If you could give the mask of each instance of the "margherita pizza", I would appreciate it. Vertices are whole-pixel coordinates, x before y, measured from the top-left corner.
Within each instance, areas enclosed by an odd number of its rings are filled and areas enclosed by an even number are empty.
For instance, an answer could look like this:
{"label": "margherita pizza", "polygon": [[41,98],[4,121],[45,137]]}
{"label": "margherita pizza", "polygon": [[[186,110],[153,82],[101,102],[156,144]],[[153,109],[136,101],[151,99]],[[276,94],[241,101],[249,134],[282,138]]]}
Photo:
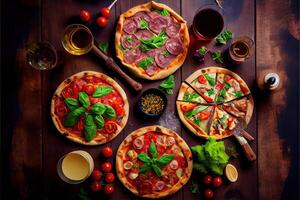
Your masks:
{"label": "margherita pizza", "polygon": [[175,72],[183,63],[188,52],[189,40],[188,28],[186,22],[176,12],[166,5],[151,1],[151,2],[134,7],[121,15],[117,27],[115,41],[116,54],[123,64],[129,68],[136,76],[151,80],[161,79]]}
{"label": "margherita pizza", "polygon": [[116,157],[116,168],[118,177],[125,187],[135,194],[141,197],[152,198],[161,198],[172,194],[179,190],[190,178],[192,171],[192,155],[188,146],[182,138],[173,131],[159,126],[148,126],[137,130],[128,135],[119,147]]}
{"label": "margherita pizza", "polygon": [[60,84],[54,94],[51,103],[51,116],[54,123],[59,132],[71,140],[86,145],[96,145],[105,143],[115,138],[126,125],[129,113],[129,107],[126,95],[122,88],[111,78],[101,73],[89,71],[84,71],[71,76]]}
{"label": "margherita pizza", "polygon": [[209,137],[214,137],[217,139],[221,139],[232,135],[232,131],[235,127],[238,121],[238,118],[243,118],[248,124],[250,120],[253,112],[253,99],[249,89],[245,82],[236,74],[227,69],[216,67],[208,67],[196,71],[185,80],[186,83],[182,83],[178,96],[176,104],[180,119],[193,133],[200,137],[208,138]]}

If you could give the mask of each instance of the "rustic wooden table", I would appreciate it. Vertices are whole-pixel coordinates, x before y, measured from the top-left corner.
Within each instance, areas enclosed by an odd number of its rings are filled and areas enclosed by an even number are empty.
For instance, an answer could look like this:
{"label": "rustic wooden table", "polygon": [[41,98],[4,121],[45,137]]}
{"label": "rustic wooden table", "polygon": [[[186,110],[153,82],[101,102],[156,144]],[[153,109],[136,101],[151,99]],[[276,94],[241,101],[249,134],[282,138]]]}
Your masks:
{"label": "rustic wooden table", "polygon": [[[63,155],[75,149],[82,149],[92,153],[97,167],[101,161],[99,157],[101,146],[87,147],[70,142],[61,136],[55,128],[49,114],[51,97],[57,86],[67,77],[83,70],[93,70],[105,73],[114,78],[126,91],[130,104],[130,115],[127,125],[120,135],[109,144],[115,151],[127,134],[136,129],[146,125],[157,124],[173,129],[183,137],[189,145],[201,144],[205,141],[193,136],[179,121],[175,107],[175,100],[180,83],[190,74],[200,68],[217,64],[207,57],[205,63],[197,64],[189,54],[184,64],[176,73],[176,89],[173,95],[168,96],[169,102],[167,109],[163,116],[157,121],[143,121],[136,115],[134,106],[139,96],[130,90],[124,82],[104,67],[102,62],[93,53],[83,56],[72,56],[63,51],[61,43],[62,32],[66,25],[78,21],[77,17],[81,9],[85,8],[96,15],[101,7],[111,4],[109,0],[30,0],[4,1],[2,5],[2,49],[1,83],[2,87],[1,112],[1,150],[2,156],[1,187],[3,199],[75,199],[80,187],[86,187],[88,183],[74,186],[62,182],[56,172],[57,161]],[[273,199],[297,199],[299,191],[299,80],[299,0],[284,1],[270,0],[258,1],[246,0],[240,1],[224,0],[223,9],[226,26],[238,36],[246,35],[256,40],[255,53],[244,65],[237,66],[227,63],[222,65],[240,75],[248,84],[254,96],[255,102],[255,112],[247,129],[256,139],[250,144],[258,156],[258,160],[252,163],[248,163],[234,138],[225,139],[226,145],[237,145],[240,158],[229,160],[239,169],[239,178],[237,183],[227,184],[216,190],[214,199]],[[29,67],[25,59],[25,45],[36,40],[46,40],[54,44],[64,57],[63,65],[50,71],[39,72]],[[114,55],[113,40],[116,21],[121,13],[134,6],[147,1],[141,0],[119,0],[112,10],[108,26],[104,30],[91,25],[96,40],[100,42],[110,41],[110,55]],[[190,27],[195,11],[203,5],[216,3],[212,0],[161,0],[182,15]],[[255,85],[256,80],[263,71],[268,69],[276,70],[282,78],[283,86],[278,92],[271,94],[259,91]],[[194,173],[187,185],[169,199],[199,199],[200,195],[191,193],[189,189],[192,183],[200,182],[198,174]],[[108,199],[137,199],[124,188],[119,181],[116,181],[116,192]],[[146,81],[140,80],[145,88],[158,87],[161,81]],[[212,49],[217,48],[211,45]]]}

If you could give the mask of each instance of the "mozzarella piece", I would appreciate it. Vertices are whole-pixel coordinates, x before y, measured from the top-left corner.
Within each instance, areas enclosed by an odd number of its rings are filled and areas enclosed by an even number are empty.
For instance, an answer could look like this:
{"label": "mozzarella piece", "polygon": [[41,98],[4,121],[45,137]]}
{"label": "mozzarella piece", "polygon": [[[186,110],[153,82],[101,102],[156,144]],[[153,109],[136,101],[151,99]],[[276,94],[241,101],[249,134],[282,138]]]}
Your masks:
{"label": "mozzarella piece", "polygon": [[131,172],[128,177],[132,180],[134,180],[138,177],[138,173]]}
{"label": "mozzarella piece", "polygon": [[126,161],[123,165],[124,169],[127,170],[131,169],[133,165],[134,164],[130,161]]}
{"label": "mozzarella piece", "polygon": [[179,165],[177,160],[172,160],[169,165],[171,169],[176,170],[178,168],[178,164]]}

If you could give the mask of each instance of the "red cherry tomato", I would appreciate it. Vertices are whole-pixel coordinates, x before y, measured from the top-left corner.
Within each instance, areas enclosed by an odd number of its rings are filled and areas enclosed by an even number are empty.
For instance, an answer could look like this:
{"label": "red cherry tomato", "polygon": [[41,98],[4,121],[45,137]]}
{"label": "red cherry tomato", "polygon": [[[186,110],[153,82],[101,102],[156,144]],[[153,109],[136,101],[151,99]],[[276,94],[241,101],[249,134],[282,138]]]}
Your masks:
{"label": "red cherry tomato", "polygon": [[112,194],[114,191],[114,186],[112,185],[105,185],[104,188],[104,193],[108,195]]}
{"label": "red cherry tomato", "polygon": [[181,108],[183,112],[187,112],[191,110],[195,107],[197,106],[197,104],[191,103],[185,103],[181,105]]}
{"label": "red cherry tomato", "polygon": [[105,180],[107,183],[112,183],[114,181],[115,177],[113,173],[108,173],[107,175],[106,173]]}
{"label": "red cherry tomato", "polygon": [[92,191],[95,192],[99,192],[101,190],[102,186],[98,181],[94,181],[90,184],[92,185],[90,186]]}
{"label": "red cherry tomato", "polygon": [[198,82],[202,84],[205,84],[207,81],[205,77],[203,76],[205,75],[200,75],[198,78]]}
{"label": "red cherry tomato", "polygon": [[84,86],[84,90],[88,95],[92,95],[95,91],[95,86],[93,85],[95,84],[89,83]]}
{"label": "red cherry tomato", "polygon": [[111,171],[112,169],[112,164],[109,162],[104,162],[101,166],[102,171],[107,173]]}
{"label": "red cherry tomato", "polygon": [[203,97],[208,103],[213,102],[213,99],[207,96],[203,96]]}
{"label": "red cherry tomato", "polygon": [[82,21],[86,22],[90,20],[91,17],[89,12],[86,10],[82,10],[80,13],[80,17]]}
{"label": "red cherry tomato", "polygon": [[209,118],[210,114],[209,112],[204,112],[204,111],[200,113],[199,119],[202,120],[207,120]]}
{"label": "red cherry tomato", "polygon": [[113,152],[111,147],[105,147],[102,149],[102,153],[104,157],[108,158],[112,156]]}
{"label": "red cherry tomato", "polygon": [[213,185],[214,187],[218,187],[222,185],[222,178],[218,176],[216,177],[215,177],[213,181]]}
{"label": "red cherry tomato", "polygon": [[65,103],[59,103],[55,108],[55,113],[60,117],[62,117],[66,115],[68,111],[67,107],[63,104]]}
{"label": "red cherry tomato", "polygon": [[103,17],[108,18],[109,18],[110,14],[110,9],[106,7],[102,7],[104,8],[101,8],[100,12]]}
{"label": "red cherry tomato", "polygon": [[207,185],[211,184],[212,180],[212,177],[210,175],[206,175],[203,179],[203,183]]}
{"label": "red cherry tomato", "polygon": [[210,199],[213,198],[213,191],[209,189],[207,189],[204,191],[204,195],[206,199]]}
{"label": "red cherry tomato", "polygon": [[109,134],[115,133],[117,130],[117,126],[116,122],[112,121],[107,121],[104,126],[105,131]]}
{"label": "red cherry tomato", "polygon": [[103,175],[101,171],[94,169],[91,176],[94,181],[97,181],[101,179],[102,175]]}
{"label": "red cherry tomato", "polygon": [[104,17],[99,17],[98,16],[97,21],[98,26],[102,28],[106,26],[108,22],[108,20]]}

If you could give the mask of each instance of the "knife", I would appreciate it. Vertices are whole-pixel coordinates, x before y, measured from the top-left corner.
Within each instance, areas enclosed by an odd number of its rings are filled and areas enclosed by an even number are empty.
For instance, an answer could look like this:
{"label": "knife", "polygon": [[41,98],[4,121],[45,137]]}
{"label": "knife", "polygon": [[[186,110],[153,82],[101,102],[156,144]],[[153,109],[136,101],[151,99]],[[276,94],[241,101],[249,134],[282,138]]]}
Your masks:
{"label": "knife", "polygon": [[232,131],[232,133],[238,141],[241,146],[242,146],[244,153],[249,161],[253,161],[256,160],[256,155],[247,141],[242,134],[242,133],[246,127],[246,122],[242,119],[239,118],[236,126]]}

